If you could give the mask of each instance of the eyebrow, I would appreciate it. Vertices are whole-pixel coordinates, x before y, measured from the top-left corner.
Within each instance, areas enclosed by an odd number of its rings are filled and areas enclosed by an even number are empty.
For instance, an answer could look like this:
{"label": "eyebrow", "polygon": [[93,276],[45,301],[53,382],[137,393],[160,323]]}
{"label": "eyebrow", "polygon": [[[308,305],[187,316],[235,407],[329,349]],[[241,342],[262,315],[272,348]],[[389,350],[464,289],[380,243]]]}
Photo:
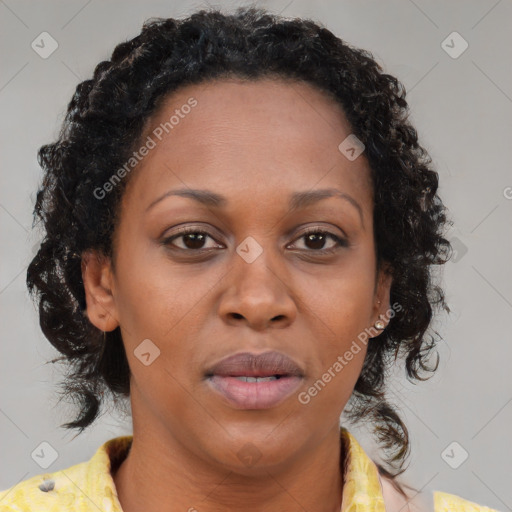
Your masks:
{"label": "eyebrow", "polygon": [[[351,196],[337,189],[332,188],[307,191],[295,192],[291,194],[289,201],[289,208],[293,211],[299,209],[304,208],[321,200],[332,197],[338,197],[347,201],[358,211],[363,226],[363,212],[359,203]],[[146,212],[162,200],[170,196],[178,196],[192,199],[208,207],[217,208],[224,208],[228,203],[227,198],[210,190],[192,189],[181,189],[171,190],[156,199],[146,208]]]}

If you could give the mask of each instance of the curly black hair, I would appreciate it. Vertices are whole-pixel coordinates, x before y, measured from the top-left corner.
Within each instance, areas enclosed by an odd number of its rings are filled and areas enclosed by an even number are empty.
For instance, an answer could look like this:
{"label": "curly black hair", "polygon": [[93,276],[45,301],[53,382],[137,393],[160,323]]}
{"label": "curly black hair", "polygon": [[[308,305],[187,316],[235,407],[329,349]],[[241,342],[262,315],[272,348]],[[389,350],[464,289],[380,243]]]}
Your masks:
{"label": "curly black hair", "polygon": [[27,270],[27,287],[38,302],[41,330],[62,356],[52,361],[64,361],[69,372],[64,381],[63,396],[71,397],[80,408],[78,418],[60,427],[82,431],[96,420],[107,392],[115,399],[129,397],[129,368],[119,327],[105,336],[88,320],[81,270],[81,254],[89,248],[113,257],[113,237],[118,221],[120,199],[129,177],[125,178],[101,201],[93,194],[124,164],[140,143],[146,122],[157,110],[166,95],[184,86],[229,77],[250,80],[268,77],[309,83],[340,103],[353,132],[363,143],[371,172],[374,203],[374,234],[378,267],[386,263],[392,272],[391,302],[402,306],[376,341],[369,344],[364,365],[344,414],[353,423],[367,417],[384,451],[391,452],[386,460],[389,470],[378,464],[381,473],[394,478],[406,470],[401,468],[410,451],[408,430],[393,405],[387,402],[386,372],[398,358],[405,359],[406,375],[410,381],[428,379],[421,373],[437,371],[439,356],[433,368],[428,363],[439,333],[427,334],[436,305],[449,312],[441,287],[434,283],[434,266],[447,263],[452,248],[444,233],[445,225],[454,223],[447,219],[446,209],[438,195],[438,175],[426,150],[419,143],[416,129],[408,121],[409,110],[404,86],[393,76],[385,73],[370,53],[347,44],[322,25],[309,19],[286,18],[252,5],[228,14],[216,9],[197,11],[185,19],[150,18],[145,22],[139,35],[116,46],[110,58],[97,64],[92,78],[78,84],[56,142],[40,147],[37,160],[45,172],[34,207],[34,223],[42,221],[45,231],[41,246]]}

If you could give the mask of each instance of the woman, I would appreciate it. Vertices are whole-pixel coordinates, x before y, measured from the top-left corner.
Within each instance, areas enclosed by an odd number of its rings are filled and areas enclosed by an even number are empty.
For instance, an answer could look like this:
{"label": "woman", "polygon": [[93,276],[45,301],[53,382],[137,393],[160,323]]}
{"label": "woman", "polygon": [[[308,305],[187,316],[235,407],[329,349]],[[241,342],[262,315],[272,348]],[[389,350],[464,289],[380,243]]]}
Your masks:
{"label": "woman", "polygon": [[[1,493],[2,510],[214,511],[490,510],[457,496],[439,492],[416,501],[397,481],[409,451],[408,430],[385,396],[386,368],[403,357],[409,378],[425,380],[421,373],[436,371],[427,364],[436,339],[425,339],[435,305],[447,309],[441,288],[431,283],[431,267],[447,262],[450,244],[442,235],[447,220],[444,205],[436,193],[439,179],[407,118],[407,104],[402,84],[382,71],[369,53],[353,48],[310,20],[285,20],[262,9],[246,8],[229,15],[214,10],[197,12],[185,20],[157,19],[146,22],[140,35],[116,47],[110,60],[97,65],[93,78],[78,85],[58,140],[39,149],[39,160],[46,173],[34,207],[47,232],[27,274],[28,289],[38,298],[42,331],[73,368],[63,388],[80,406],[79,417],[63,426],[81,431],[93,423],[106,399],[130,399],[134,435],[113,438],[97,449],[91,460],[60,471],[35,476]],[[339,419],[343,410],[351,421],[367,421],[389,454],[385,466],[372,461]]]}

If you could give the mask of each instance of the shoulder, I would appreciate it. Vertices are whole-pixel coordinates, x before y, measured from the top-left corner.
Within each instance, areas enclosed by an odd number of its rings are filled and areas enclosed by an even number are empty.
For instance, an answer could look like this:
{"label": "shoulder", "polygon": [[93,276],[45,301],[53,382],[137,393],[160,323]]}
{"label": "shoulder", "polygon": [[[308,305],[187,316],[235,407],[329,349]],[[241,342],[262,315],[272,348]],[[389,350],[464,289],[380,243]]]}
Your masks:
{"label": "shoulder", "polygon": [[432,512],[432,507],[430,507],[426,504],[422,502],[420,503],[418,499],[415,499],[411,496],[406,497],[397,490],[393,484],[391,479],[379,475],[382,488],[382,493],[386,512]]}
{"label": "shoulder", "polygon": [[390,479],[382,476],[381,481],[383,496],[386,512],[489,512],[499,512],[494,509],[472,502],[456,495],[439,491],[429,491],[433,496],[429,496],[412,493],[406,498],[395,488]]}
{"label": "shoulder", "polygon": [[39,474],[22,481],[5,490],[0,491],[0,512],[27,512],[35,510],[39,512],[59,512],[63,510],[72,510],[81,511],[83,498],[78,488],[83,488],[86,472],[86,463],[81,463],[71,467],[51,473]]}
{"label": "shoulder", "polygon": [[434,490],[434,508],[435,512],[498,512],[497,510],[484,506],[478,504],[465,499],[456,495]]}
{"label": "shoulder", "polygon": [[133,435],[126,435],[110,439],[100,446],[88,461],[82,462],[61,470],[37,475],[22,481],[8,489],[0,491],[0,512],[60,512],[64,511],[83,512],[96,512],[100,509],[105,512],[122,512],[115,490],[115,485],[111,473],[111,468],[125,457],[131,445]]}

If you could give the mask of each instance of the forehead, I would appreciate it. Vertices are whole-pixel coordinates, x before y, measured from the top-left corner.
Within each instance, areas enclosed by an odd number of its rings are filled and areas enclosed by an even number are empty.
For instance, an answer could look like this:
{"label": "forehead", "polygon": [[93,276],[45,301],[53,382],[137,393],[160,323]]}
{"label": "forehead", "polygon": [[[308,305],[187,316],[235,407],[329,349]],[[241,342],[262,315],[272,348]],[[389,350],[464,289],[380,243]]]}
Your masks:
{"label": "forehead", "polygon": [[294,191],[334,187],[358,197],[359,203],[371,202],[371,188],[368,165],[364,155],[353,161],[348,160],[337,147],[352,132],[341,106],[327,94],[309,84],[289,80],[267,79],[248,81],[232,78],[186,86],[167,96],[147,124],[141,141],[154,140],[154,146],[140,162],[132,180],[136,186],[130,186],[139,203],[147,205],[168,188],[185,187],[211,189],[236,199],[250,194],[253,199],[268,200],[276,194],[290,196]]}

